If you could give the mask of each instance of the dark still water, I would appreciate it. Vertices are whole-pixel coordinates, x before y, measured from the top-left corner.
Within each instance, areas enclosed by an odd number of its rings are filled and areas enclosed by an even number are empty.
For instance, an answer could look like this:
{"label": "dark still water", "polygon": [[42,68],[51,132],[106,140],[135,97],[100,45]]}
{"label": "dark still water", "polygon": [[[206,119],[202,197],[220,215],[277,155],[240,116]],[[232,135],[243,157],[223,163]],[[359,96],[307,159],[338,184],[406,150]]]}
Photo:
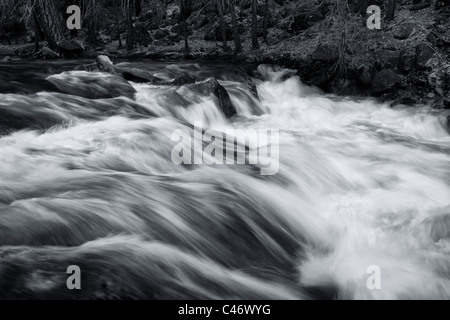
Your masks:
{"label": "dark still water", "polygon": [[[126,83],[103,73],[82,71],[82,65],[93,61],[0,63],[0,298],[79,299],[318,299],[325,298],[363,299],[450,298],[450,140],[447,126],[448,111],[436,111],[426,106],[394,108],[368,100],[328,96],[303,84],[287,70],[275,67],[220,64],[138,62],[119,65],[143,69],[168,82],[184,71],[194,75],[198,83],[179,86]],[[272,130],[279,133],[279,153],[276,173],[271,175],[261,175],[262,163],[234,165],[176,164],[173,160],[174,132],[186,132],[195,139],[195,126],[200,122],[204,130],[213,129],[220,133],[236,129],[234,139],[245,131]],[[217,97],[197,85],[215,77],[228,92],[238,114],[230,119],[223,115]],[[72,265],[80,266],[82,290],[68,290],[66,269]],[[201,156],[206,141],[200,141],[200,150],[193,148],[192,157]],[[378,280],[371,282],[372,270],[378,270]],[[186,142],[183,154],[195,144]]]}

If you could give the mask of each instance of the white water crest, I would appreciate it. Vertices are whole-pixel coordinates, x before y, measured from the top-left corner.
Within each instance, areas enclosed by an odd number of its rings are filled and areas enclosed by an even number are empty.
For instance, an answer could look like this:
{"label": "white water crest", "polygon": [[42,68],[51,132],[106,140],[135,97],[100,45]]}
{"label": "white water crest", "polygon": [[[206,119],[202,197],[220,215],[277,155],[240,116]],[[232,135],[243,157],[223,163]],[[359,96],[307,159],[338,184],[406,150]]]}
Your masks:
{"label": "white water crest", "polygon": [[[222,113],[214,95],[196,90],[196,85],[170,86],[130,83],[136,91],[134,97],[90,99],[80,92],[72,72],[53,77],[66,92],[0,93],[0,210],[0,298],[26,298],[243,299],[450,299],[450,136],[448,130],[449,111],[432,109],[426,106],[406,107],[378,103],[374,100],[330,96],[305,85],[289,70],[264,65],[251,72],[225,67],[219,70],[193,63],[149,66],[148,70],[165,79],[173,79],[180,70],[195,74],[198,84],[215,76],[229,93],[239,115],[228,120]],[[271,129],[280,131],[280,166],[277,175],[261,177],[259,165],[176,165],[171,161],[172,133],[179,128],[193,132],[194,123],[199,121],[208,129]],[[79,265],[83,279],[81,291],[70,291],[66,287],[68,265]],[[379,266],[380,272],[380,289],[369,289],[367,283],[369,266]],[[111,82],[109,75],[102,86],[101,74],[83,72],[83,82],[92,76],[103,91]],[[251,91],[249,83],[256,85],[258,98]],[[88,85],[82,92],[92,92]]]}

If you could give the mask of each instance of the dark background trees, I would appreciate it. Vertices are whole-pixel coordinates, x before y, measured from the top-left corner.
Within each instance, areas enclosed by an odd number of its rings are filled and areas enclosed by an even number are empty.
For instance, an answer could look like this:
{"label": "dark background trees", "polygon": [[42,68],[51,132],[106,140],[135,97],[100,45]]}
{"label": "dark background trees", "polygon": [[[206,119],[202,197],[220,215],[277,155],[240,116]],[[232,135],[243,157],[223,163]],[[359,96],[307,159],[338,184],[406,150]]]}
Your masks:
{"label": "dark background trees", "polygon": [[[232,51],[236,54],[253,51],[257,54],[270,46],[276,46],[280,42],[286,42],[288,48],[294,48],[299,38],[304,40],[312,36],[331,42],[340,47],[341,55],[353,47],[345,45],[346,39],[351,39],[367,31],[365,27],[366,10],[369,2],[366,0],[179,0],[0,0],[0,43],[5,45],[34,44],[35,52],[44,46],[58,52],[58,42],[65,38],[75,39],[91,50],[112,52],[114,54],[124,48],[129,51],[140,50],[175,47],[187,53],[192,49],[197,52],[216,50],[228,54]],[[388,23],[395,18],[396,12],[406,5],[417,7],[412,0],[377,0],[373,2],[382,8],[382,17]],[[80,6],[82,13],[82,29],[77,32],[69,32],[65,25],[67,7],[73,4]],[[350,8],[349,13],[343,20],[336,6],[342,3],[341,9]],[[358,30],[354,30],[352,23],[358,18]]]}

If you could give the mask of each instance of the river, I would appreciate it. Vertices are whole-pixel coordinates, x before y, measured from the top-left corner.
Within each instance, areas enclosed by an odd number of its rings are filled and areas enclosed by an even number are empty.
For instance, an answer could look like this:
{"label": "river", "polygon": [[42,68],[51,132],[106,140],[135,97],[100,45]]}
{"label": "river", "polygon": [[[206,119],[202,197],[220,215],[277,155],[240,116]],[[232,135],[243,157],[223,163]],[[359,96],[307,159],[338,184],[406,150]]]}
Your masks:
{"label": "river", "polygon": [[[65,74],[59,79],[75,90],[62,92],[45,78],[62,72],[77,69],[86,61],[62,62],[16,62],[0,66],[0,298],[77,299],[450,299],[450,139],[447,120],[449,110],[434,110],[427,106],[405,107],[378,103],[373,99],[331,96],[305,85],[288,70],[276,67],[194,62],[123,62],[119,65],[144,69],[168,81],[185,71],[195,76],[199,82],[215,77],[226,88],[238,113],[230,119],[224,116],[213,96],[196,92],[192,85],[174,86],[131,83],[136,92],[134,97],[91,99],[74,94],[77,87],[91,87],[88,83],[75,80],[83,71]],[[261,176],[259,164],[225,165],[175,164],[171,156],[175,144],[171,136],[178,130],[193,133],[195,122],[223,133],[230,129],[279,131],[279,168],[275,174]],[[77,265],[81,272],[81,290],[69,290],[67,267]],[[96,74],[97,82],[107,75]],[[252,90],[252,83],[257,87],[257,97]]]}

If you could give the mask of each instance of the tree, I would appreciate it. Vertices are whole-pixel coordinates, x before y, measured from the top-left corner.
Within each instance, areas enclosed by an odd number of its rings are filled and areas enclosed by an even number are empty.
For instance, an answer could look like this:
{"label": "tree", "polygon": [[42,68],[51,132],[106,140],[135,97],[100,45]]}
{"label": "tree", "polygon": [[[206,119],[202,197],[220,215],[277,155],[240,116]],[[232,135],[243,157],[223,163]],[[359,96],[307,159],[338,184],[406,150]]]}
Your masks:
{"label": "tree", "polygon": [[92,0],[86,4],[87,8],[85,12],[86,21],[88,33],[87,34],[88,41],[93,44],[97,44],[98,28],[99,30],[98,17],[99,7],[97,4],[97,0]]}
{"label": "tree", "polygon": [[268,29],[268,25],[270,13],[269,6],[269,0],[265,0],[264,7],[264,19],[263,26],[264,40],[267,44]]}
{"label": "tree", "polygon": [[228,50],[228,48],[226,34],[226,26],[224,16],[224,7],[225,5],[224,0],[217,0],[217,6],[221,28],[221,33],[223,45],[223,49],[226,53]]}
{"label": "tree", "polygon": [[40,38],[40,32],[39,23],[36,15],[34,12],[32,13],[34,22],[35,36],[35,52],[39,52],[40,48],[39,44]]}
{"label": "tree", "polygon": [[235,10],[236,0],[231,0],[231,3],[229,3],[230,13],[232,22],[233,34],[235,46],[235,54],[239,54],[242,50],[242,46],[240,38],[239,29],[237,23],[236,14]]}
{"label": "tree", "polygon": [[135,44],[134,38],[135,39],[133,23],[134,16],[136,12],[135,0],[127,0],[127,49],[131,50],[134,48]]}
{"label": "tree", "polygon": [[62,13],[58,9],[54,0],[35,0],[34,5],[34,13],[36,17],[38,23],[43,32],[48,43],[49,48],[53,50],[58,50],[58,42],[63,39],[63,24]]}
{"label": "tree", "polygon": [[188,42],[188,35],[187,20],[191,14],[191,9],[192,11],[191,4],[190,0],[180,0],[180,16],[185,43],[185,51],[187,54],[190,50]]}
{"label": "tree", "polygon": [[365,17],[367,13],[368,3],[367,5],[367,0],[359,0],[359,11],[363,18],[364,17]]}
{"label": "tree", "polygon": [[395,11],[396,1],[394,0],[388,0],[387,6],[387,10],[386,19],[389,21],[394,19]]}
{"label": "tree", "polygon": [[258,49],[259,47],[258,37],[257,32],[257,0],[252,0],[252,25],[251,32],[252,42],[252,46],[254,49]]}

